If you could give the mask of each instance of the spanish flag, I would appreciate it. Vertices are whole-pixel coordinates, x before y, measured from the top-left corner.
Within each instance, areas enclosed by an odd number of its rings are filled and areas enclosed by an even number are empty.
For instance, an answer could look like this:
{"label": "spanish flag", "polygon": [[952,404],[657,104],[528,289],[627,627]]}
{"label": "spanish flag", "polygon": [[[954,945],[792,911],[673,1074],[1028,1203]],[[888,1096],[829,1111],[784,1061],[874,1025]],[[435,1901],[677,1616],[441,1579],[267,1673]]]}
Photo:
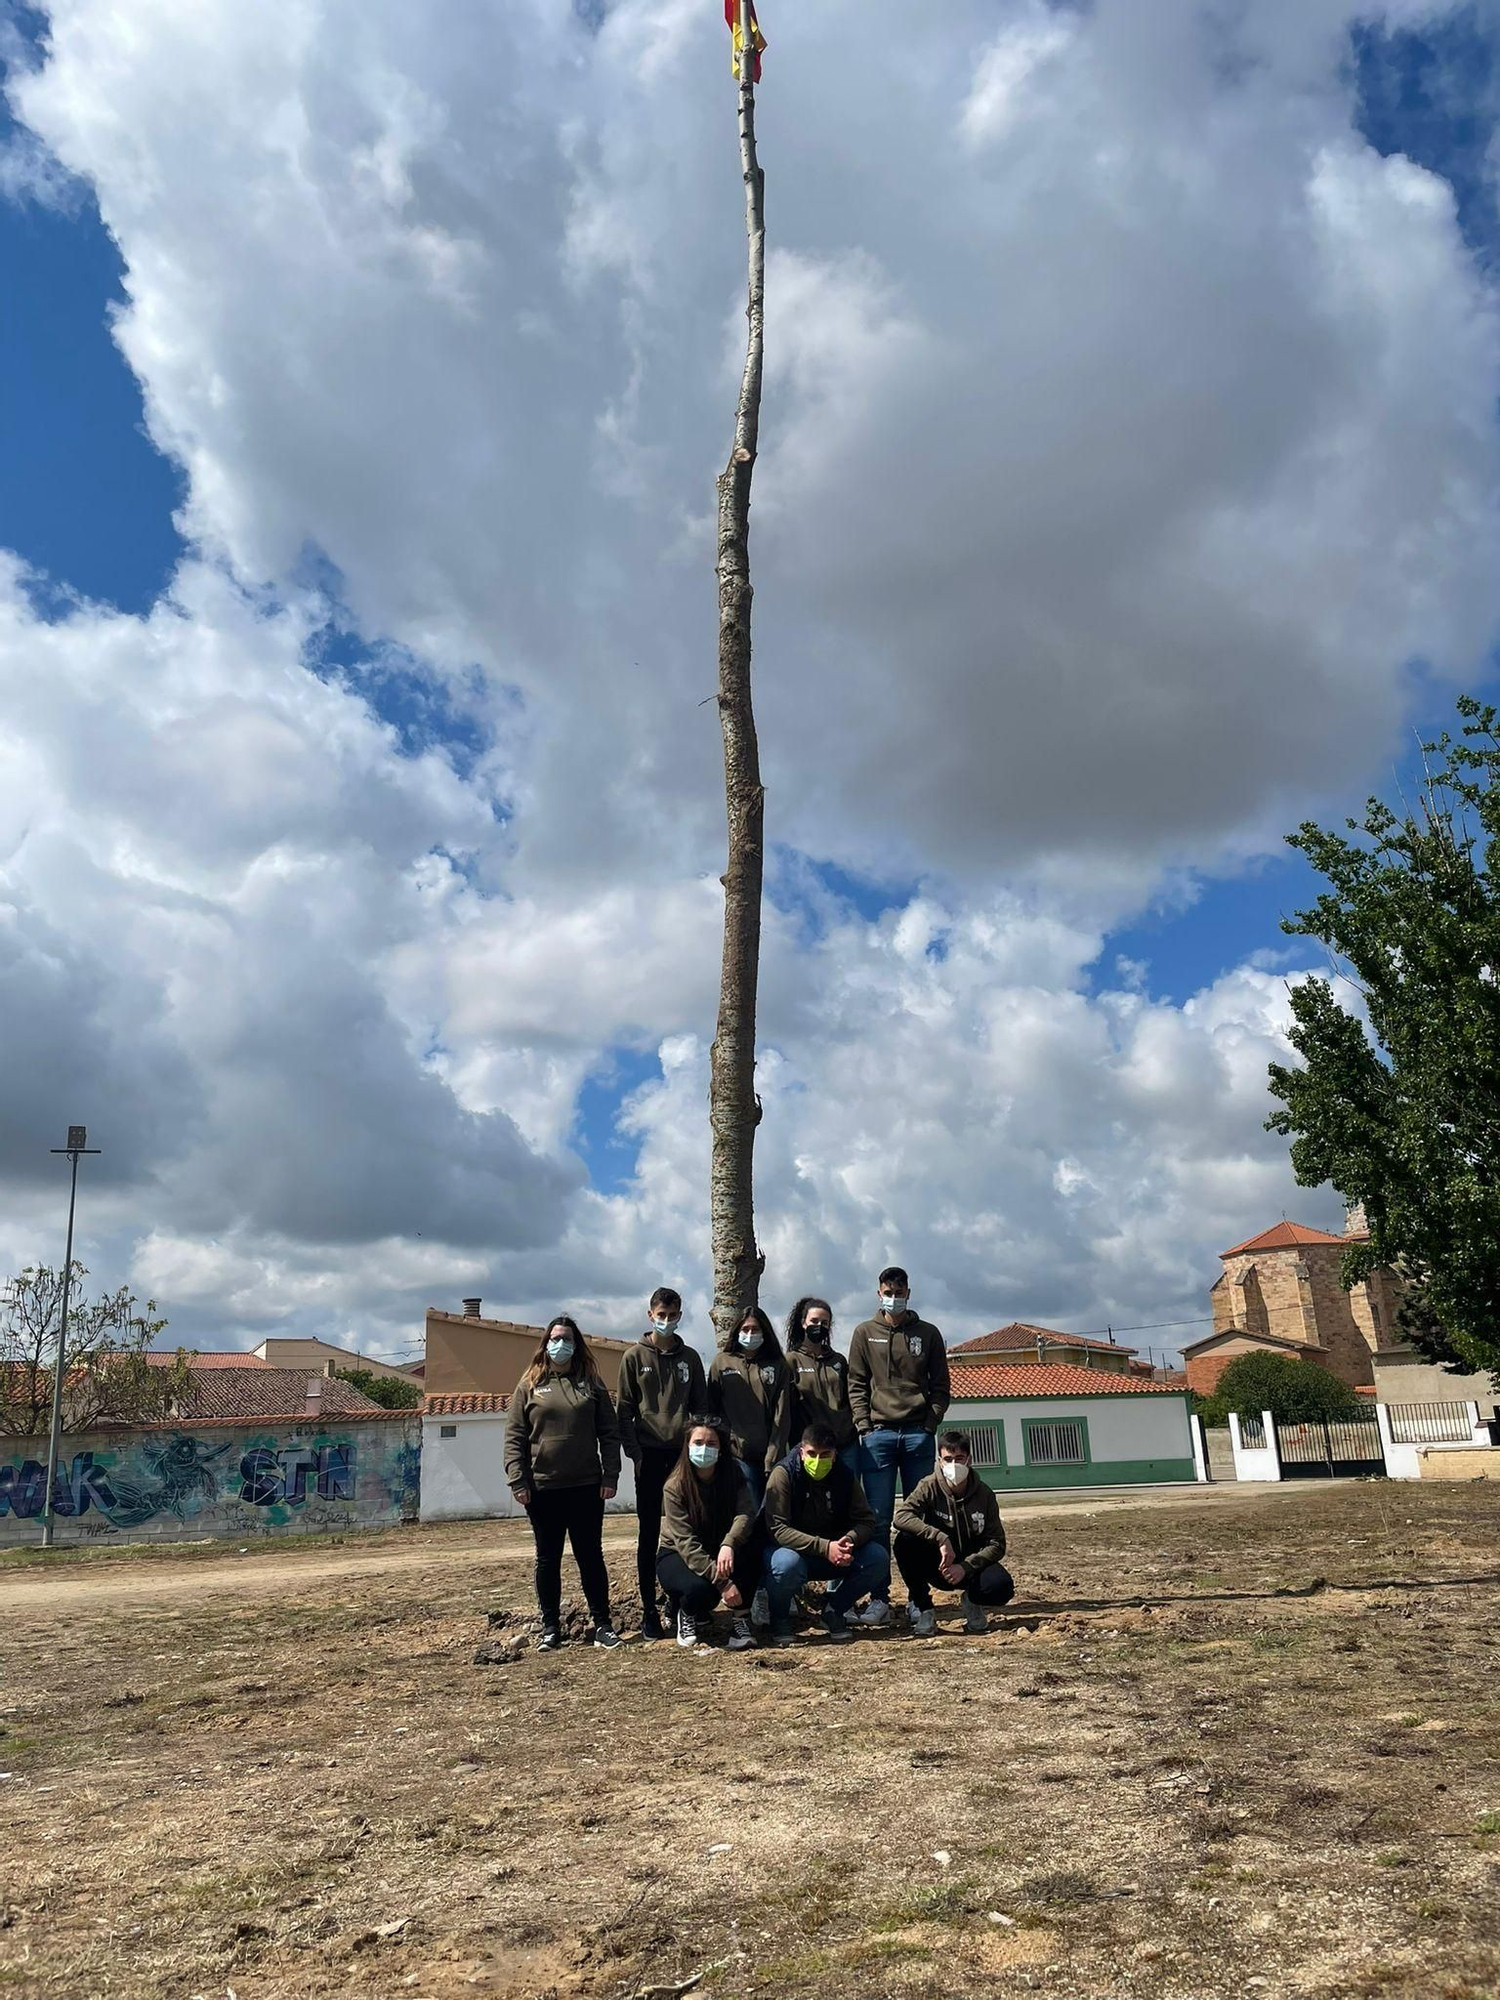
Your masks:
{"label": "spanish flag", "polygon": [[[733,51],[733,72],[738,78],[742,41],[740,18],[740,0],[725,0],[725,19],[732,31]],[[753,82],[760,84],[762,67],[761,56],[767,44],[756,17],[756,10],[752,0],[749,10],[750,30],[754,57],[753,66]]]}

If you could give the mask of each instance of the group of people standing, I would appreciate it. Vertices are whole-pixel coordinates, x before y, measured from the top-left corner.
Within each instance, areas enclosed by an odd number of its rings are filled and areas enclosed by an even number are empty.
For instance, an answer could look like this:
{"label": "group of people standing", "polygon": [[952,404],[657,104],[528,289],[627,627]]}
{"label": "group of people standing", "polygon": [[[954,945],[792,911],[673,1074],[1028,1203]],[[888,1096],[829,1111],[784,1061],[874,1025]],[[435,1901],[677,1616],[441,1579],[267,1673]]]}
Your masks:
{"label": "group of people standing", "polygon": [[[878,1278],[877,1312],[854,1329],[847,1358],[833,1349],[833,1311],[824,1299],[802,1297],[788,1316],[785,1349],[765,1311],[752,1306],[707,1367],[681,1336],[681,1295],[663,1286],[650,1296],[647,1330],[621,1361],[616,1399],[610,1397],[580,1328],[565,1314],[553,1319],[508,1405],[504,1472],[533,1529],[543,1651],[560,1645],[561,1554],[571,1542],[599,1647],[617,1646],[601,1540],[605,1505],[617,1492],[623,1454],[634,1467],[638,1528],[637,1565],[645,1638],[697,1645],[704,1623],[720,1605],[730,1613],[730,1649],[791,1641],[795,1602],[813,1581],[830,1585],[817,1617],[830,1639],[842,1642],[889,1621],[892,1556],[907,1588],[909,1619],[920,1637],[935,1632],[934,1590],[960,1590],[967,1631],[987,1629],[986,1607],[1005,1604],[1014,1592],[995,1495],[974,1470],[967,1436],[940,1428],[951,1396],[943,1335],[914,1311],[906,1271],[889,1266]],[[658,1585],[667,1602],[668,1624],[660,1617]]]}

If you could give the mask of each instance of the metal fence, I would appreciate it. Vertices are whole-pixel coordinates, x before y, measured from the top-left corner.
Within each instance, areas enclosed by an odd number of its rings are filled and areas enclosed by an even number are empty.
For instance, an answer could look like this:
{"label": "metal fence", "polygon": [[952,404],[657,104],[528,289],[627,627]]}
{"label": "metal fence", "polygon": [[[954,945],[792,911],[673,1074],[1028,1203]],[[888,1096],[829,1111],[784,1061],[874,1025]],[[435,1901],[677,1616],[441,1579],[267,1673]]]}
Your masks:
{"label": "metal fence", "polygon": [[1264,1450],[1267,1442],[1264,1422],[1261,1416],[1241,1415],[1238,1420],[1241,1444],[1244,1450]]}
{"label": "metal fence", "polygon": [[1282,1478],[1321,1476],[1385,1476],[1385,1458],[1376,1421],[1373,1416],[1326,1423],[1320,1420],[1277,1426]]}
{"label": "metal fence", "polygon": [[1469,1404],[1463,1402],[1388,1404],[1387,1413],[1393,1442],[1403,1444],[1445,1443],[1468,1443],[1473,1435]]}

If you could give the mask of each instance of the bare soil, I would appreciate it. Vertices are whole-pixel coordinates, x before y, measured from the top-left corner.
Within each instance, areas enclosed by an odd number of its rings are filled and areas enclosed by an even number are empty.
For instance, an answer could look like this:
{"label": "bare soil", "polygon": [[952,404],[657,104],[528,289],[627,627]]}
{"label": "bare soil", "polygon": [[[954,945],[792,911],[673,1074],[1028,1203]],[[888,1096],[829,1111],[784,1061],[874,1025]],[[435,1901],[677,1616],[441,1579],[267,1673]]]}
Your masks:
{"label": "bare soil", "polygon": [[[414,1531],[332,1551],[258,1546],[254,1553],[0,1570],[0,1774],[0,1994],[190,2000],[486,1995],[509,2000],[668,2000],[668,1996],[937,1996],[1044,1991],[1065,2000],[1242,1995],[1498,2000],[1500,1977],[1500,1490],[1356,1483],[1301,1493],[1018,1509],[1009,1520],[1022,1599],[987,1638],[892,1631],[747,1656],[642,1643],[476,1666],[474,1654],[530,1611],[528,1537],[513,1523]],[[619,1524],[608,1551],[628,1603],[629,1523]]]}

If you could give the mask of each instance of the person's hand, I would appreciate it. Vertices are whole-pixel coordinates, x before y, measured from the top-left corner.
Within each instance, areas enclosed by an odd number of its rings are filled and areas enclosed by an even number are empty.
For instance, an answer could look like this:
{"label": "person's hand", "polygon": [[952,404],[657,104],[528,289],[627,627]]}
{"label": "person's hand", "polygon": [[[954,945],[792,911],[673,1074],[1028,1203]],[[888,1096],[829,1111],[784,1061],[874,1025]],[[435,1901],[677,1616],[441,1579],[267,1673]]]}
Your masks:
{"label": "person's hand", "polygon": [[732,1549],[726,1545],[720,1549],[716,1558],[714,1576],[717,1583],[724,1585],[732,1578],[734,1557]]}
{"label": "person's hand", "polygon": [[601,1497],[606,1503],[616,1497],[617,1489],[615,1485],[609,1484],[601,1484]]}
{"label": "person's hand", "polygon": [[529,1508],[531,1497],[531,1487],[523,1485],[517,1485],[512,1488],[512,1492],[515,1499],[523,1508]]}
{"label": "person's hand", "polygon": [[851,1565],[854,1551],[852,1539],[848,1535],[830,1544],[829,1560],[835,1567],[847,1567]]}
{"label": "person's hand", "polygon": [[734,1583],[730,1582],[722,1589],[722,1603],[733,1611],[743,1609],[744,1603],[743,1595]]}

